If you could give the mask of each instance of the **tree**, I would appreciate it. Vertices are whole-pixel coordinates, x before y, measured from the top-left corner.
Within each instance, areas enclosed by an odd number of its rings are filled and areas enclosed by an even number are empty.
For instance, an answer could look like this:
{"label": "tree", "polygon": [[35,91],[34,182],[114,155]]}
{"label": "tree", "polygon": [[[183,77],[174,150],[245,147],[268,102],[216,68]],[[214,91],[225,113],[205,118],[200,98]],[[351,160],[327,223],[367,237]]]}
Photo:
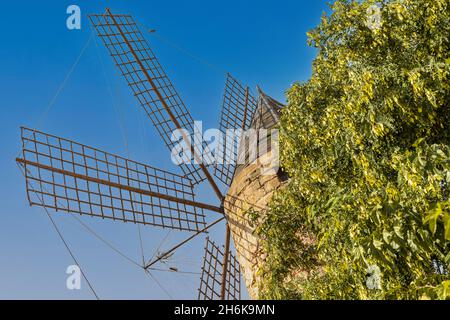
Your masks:
{"label": "tree", "polygon": [[289,186],[274,197],[267,215],[257,231],[265,241],[267,260],[262,269],[261,298],[342,299],[387,299],[450,298],[450,105],[450,0],[433,0],[361,1],[339,0],[331,4],[332,14],[324,15],[319,26],[308,34],[309,44],[318,50],[311,78],[307,82],[294,84],[287,93],[289,104],[283,111],[280,126],[281,163],[291,178]]}

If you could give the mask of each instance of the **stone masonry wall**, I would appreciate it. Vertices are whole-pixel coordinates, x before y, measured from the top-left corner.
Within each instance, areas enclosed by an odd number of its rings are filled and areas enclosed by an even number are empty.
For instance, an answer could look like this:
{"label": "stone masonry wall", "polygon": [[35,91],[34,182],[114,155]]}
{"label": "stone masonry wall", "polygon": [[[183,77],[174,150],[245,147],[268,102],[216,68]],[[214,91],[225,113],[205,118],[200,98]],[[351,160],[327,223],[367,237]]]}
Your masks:
{"label": "stone masonry wall", "polygon": [[264,212],[275,191],[281,188],[285,185],[276,172],[269,175],[263,174],[264,170],[264,165],[271,156],[270,152],[260,157],[256,162],[249,165],[242,169],[235,177],[227,195],[225,202],[225,211],[229,220],[233,238],[237,253],[238,258],[245,283],[251,298],[258,299],[258,284],[259,280],[257,272],[265,258],[262,252],[261,243],[254,234],[255,227],[244,213],[251,209],[259,213]]}

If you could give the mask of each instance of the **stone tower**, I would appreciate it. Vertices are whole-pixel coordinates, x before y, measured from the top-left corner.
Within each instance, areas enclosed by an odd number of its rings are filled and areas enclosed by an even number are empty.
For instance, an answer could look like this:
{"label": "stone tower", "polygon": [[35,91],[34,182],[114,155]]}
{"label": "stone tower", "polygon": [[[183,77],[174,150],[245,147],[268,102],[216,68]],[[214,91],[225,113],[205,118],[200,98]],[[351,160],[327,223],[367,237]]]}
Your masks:
{"label": "stone tower", "polygon": [[[259,133],[256,139],[247,143],[241,140],[239,151],[238,164],[233,180],[225,201],[225,210],[230,226],[238,258],[245,283],[251,298],[258,299],[258,279],[257,272],[265,258],[262,252],[261,244],[254,232],[256,223],[248,217],[249,210],[263,215],[266,208],[275,191],[281,188],[285,185],[287,178],[279,168],[278,145],[278,132],[276,128],[279,121],[279,116],[283,105],[265,94],[258,88],[259,95],[257,107],[250,128]],[[251,156],[251,146],[258,146],[258,152],[256,157]]]}

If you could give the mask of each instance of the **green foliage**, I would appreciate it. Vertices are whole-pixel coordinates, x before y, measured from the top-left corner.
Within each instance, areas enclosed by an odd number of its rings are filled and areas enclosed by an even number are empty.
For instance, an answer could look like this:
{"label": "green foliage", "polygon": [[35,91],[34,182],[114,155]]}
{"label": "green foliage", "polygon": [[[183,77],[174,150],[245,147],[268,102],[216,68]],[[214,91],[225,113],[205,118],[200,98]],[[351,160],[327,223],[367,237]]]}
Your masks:
{"label": "green foliage", "polygon": [[[450,0],[347,1],[339,0],[332,4],[331,16],[324,16],[320,25],[309,33],[309,44],[318,50],[310,81],[293,86],[288,92],[289,104],[283,112],[281,123],[281,161],[291,180],[289,186],[273,198],[270,212],[258,230],[265,242],[268,260],[260,271],[262,277],[261,298],[288,299],[450,299],[450,107]],[[381,25],[377,28],[368,28],[368,8],[375,4],[381,8]],[[379,271],[379,286],[368,286],[372,270]],[[314,245],[305,243],[301,235],[314,235]]]}

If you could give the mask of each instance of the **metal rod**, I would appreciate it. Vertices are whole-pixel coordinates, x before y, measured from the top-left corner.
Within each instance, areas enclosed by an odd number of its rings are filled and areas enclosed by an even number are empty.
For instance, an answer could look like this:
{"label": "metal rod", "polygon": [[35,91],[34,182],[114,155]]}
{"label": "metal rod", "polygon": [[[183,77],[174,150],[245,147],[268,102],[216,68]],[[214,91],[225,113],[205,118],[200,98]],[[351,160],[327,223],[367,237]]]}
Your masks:
{"label": "metal rod", "polygon": [[200,230],[191,236],[175,246],[161,255],[156,259],[152,262],[151,261],[148,265],[144,266],[145,271],[161,260],[191,240],[197,236],[220,222],[226,218],[222,217],[211,224]]}
{"label": "metal rod", "polygon": [[230,240],[231,234],[229,224],[227,224],[226,229],[225,250],[223,258],[222,283],[221,281],[221,300],[225,300],[226,286],[226,282],[228,267],[229,256],[230,246]]}
{"label": "metal rod", "polygon": [[129,42],[122,30],[120,26],[116,21],[114,16],[111,12],[109,8],[106,8],[106,12],[111,18],[128,47],[145,76],[149,82],[158,98],[159,99],[175,125],[180,131],[185,142],[191,149],[193,153],[195,159],[204,173],[206,177],[220,201],[222,202],[224,198],[220,190],[206,167],[202,162],[196,153],[195,148],[191,145],[190,140],[185,134],[183,129],[178,121],[170,109],[161,93],[151,77],[148,73],[132,46]]}
{"label": "metal rod", "polygon": [[182,199],[172,196],[151,191],[144,190],[137,188],[113,182],[106,180],[83,175],[73,172],[68,171],[34,162],[19,158],[15,158],[17,162],[25,165],[29,165],[53,172],[58,173],[80,179],[95,183],[102,184],[140,194],[158,198],[187,205],[212,211],[219,213],[224,214],[224,208],[185,199]]}

